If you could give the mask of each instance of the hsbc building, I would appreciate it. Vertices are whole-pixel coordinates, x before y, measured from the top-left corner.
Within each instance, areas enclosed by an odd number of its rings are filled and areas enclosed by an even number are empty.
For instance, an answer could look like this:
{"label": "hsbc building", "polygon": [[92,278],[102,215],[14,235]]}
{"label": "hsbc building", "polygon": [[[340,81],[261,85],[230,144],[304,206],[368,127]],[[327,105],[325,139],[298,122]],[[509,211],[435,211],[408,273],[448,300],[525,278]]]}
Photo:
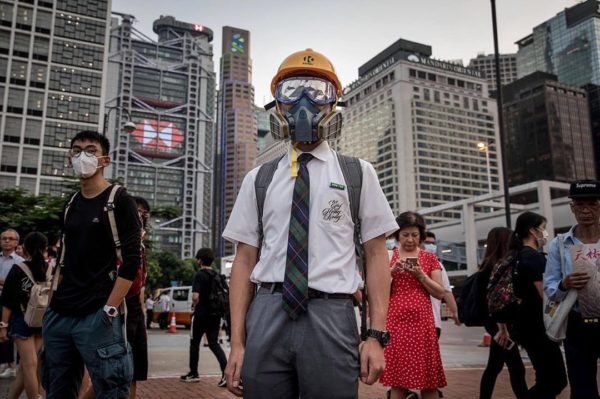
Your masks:
{"label": "hsbc building", "polygon": [[[200,246],[209,246],[212,222],[211,206],[212,196],[214,140],[213,133],[215,94],[215,76],[213,64],[212,30],[199,24],[181,22],[170,16],[162,17],[153,22],[153,30],[159,36],[156,41],[144,35],[133,26],[134,16],[118,15],[112,22],[108,60],[107,99],[107,133],[114,147],[112,176],[120,180],[132,194],[146,198],[155,211],[152,219],[153,237],[159,249],[172,251],[183,258],[191,258]],[[129,121],[135,123],[135,131],[128,132],[119,128]]]}

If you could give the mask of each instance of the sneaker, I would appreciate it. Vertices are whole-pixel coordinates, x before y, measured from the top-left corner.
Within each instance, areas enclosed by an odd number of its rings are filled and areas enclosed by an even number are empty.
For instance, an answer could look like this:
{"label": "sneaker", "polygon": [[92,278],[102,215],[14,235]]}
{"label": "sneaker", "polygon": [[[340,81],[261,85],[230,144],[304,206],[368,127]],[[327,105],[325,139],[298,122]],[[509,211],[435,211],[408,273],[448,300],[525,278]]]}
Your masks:
{"label": "sneaker", "polygon": [[224,375],[218,383],[217,386],[222,388],[227,386],[226,377],[225,379]]}
{"label": "sneaker", "polygon": [[1,373],[0,374],[0,378],[5,379],[10,378],[14,378],[16,374],[16,370],[14,368],[8,367]]}
{"label": "sneaker", "polygon": [[189,373],[180,377],[180,380],[183,382],[199,382],[200,380],[199,375],[191,372],[189,372]]}

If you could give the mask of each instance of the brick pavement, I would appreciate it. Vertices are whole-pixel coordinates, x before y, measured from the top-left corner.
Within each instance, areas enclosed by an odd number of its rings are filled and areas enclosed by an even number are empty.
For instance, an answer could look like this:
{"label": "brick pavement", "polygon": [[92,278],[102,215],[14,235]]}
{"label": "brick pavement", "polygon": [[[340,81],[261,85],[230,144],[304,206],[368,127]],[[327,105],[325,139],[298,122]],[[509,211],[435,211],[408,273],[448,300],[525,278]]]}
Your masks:
{"label": "brick pavement", "polygon": [[[139,383],[138,392],[138,399],[232,399],[236,397],[223,388],[216,387],[219,377],[215,376],[202,376],[200,383],[182,383],[176,378],[152,378],[147,381]],[[483,369],[479,367],[455,369],[445,371],[449,385],[443,390],[445,399],[453,399],[474,398],[478,397],[479,383]],[[493,399],[513,399],[514,397],[510,388],[508,374],[505,369],[499,376],[496,384]],[[384,399],[386,389],[379,384],[368,386],[361,384],[359,390],[359,399]],[[0,380],[0,398],[6,398],[10,380]],[[527,366],[527,376],[529,385],[533,385],[533,370]],[[568,387],[557,399],[568,399],[569,391]],[[20,398],[26,398],[23,394]]]}
{"label": "brick pavement", "polygon": [[[216,387],[219,377],[212,377],[201,377],[200,383],[183,383],[174,378],[154,378],[139,384],[138,393],[138,399],[180,399],[184,398],[205,399],[231,399],[236,397],[223,388]],[[479,383],[483,368],[465,368],[446,371],[448,386],[443,390],[445,398],[450,399],[477,398],[479,391]],[[507,372],[505,368],[498,378],[494,394],[494,399],[513,399],[514,395],[511,391]],[[359,399],[385,399],[386,389],[379,384],[368,386],[361,384],[359,388]],[[529,385],[533,385],[533,370],[528,366],[527,375]],[[557,399],[568,399],[569,395],[568,387]]]}

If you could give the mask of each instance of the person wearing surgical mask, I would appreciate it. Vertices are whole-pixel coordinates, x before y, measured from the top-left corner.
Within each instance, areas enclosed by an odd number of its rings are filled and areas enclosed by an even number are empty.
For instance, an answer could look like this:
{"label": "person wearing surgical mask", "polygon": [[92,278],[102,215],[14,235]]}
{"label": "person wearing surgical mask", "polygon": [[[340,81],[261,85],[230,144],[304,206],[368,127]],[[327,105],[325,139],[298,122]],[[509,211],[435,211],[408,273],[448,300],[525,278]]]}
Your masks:
{"label": "person wearing surgical mask", "polygon": [[[122,305],[140,266],[141,222],[134,199],[122,188],[113,186],[103,175],[103,171],[110,163],[110,143],[105,136],[94,131],[81,131],[72,138],[69,154],[69,162],[80,181],[80,191],[75,194],[65,208],[63,219],[63,252],[60,263],[55,273],[59,273],[58,284],[45,314],[43,330],[44,352],[42,367],[43,382],[47,399],[76,399],[82,380],[84,365],[89,372],[96,397],[101,398],[116,397],[123,398],[129,396],[129,387],[132,379],[131,364],[124,332],[125,310]],[[110,201],[114,207],[114,217],[119,236],[121,254],[119,260],[106,209]],[[66,366],[65,359],[79,359]],[[114,354],[126,354],[106,356],[107,347]]]}
{"label": "person wearing surgical mask", "polygon": [[542,250],[547,241],[546,220],[544,216],[529,211],[523,213],[517,218],[515,228],[510,240],[509,249],[510,253],[517,258],[516,268],[513,280],[515,294],[521,301],[514,320],[514,340],[525,348],[535,370],[535,384],[529,388],[527,398],[555,398],[567,385],[565,366],[559,344],[552,341],[547,337],[543,320],[543,276],[546,266],[546,257]]}

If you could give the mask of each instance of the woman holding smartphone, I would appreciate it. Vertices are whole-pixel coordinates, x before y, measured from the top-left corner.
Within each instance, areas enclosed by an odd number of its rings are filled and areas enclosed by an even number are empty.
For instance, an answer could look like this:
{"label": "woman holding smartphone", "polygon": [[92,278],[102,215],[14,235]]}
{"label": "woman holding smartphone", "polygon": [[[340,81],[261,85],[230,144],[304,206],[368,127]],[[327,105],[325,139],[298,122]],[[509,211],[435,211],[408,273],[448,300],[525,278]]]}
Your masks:
{"label": "woman holding smartphone", "polygon": [[446,385],[434,322],[430,295],[440,299],[444,294],[439,261],[435,255],[419,249],[425,237],[425,225],[423,217],[414,212],[403,212],[396,220],[400,228],[394,235],[396,242],[392,251],[390,264],[392,280],[389,308],[386,326],[391,336],[390,344],[385,348],[386,367],[381,378],[382,385],[391,386],[391,399],[404,399],[410,389],[421,390],[421,399],[432,399],[438,397],[437,389]]}
{"label": "woman holding smartphone", "polygon": [[510,248],[511,252],[517,255],[517,264],[514,279],[514,287],[516,296],[522,300],[518,309],[515,322],[515,338],[526,350],[535,370],[535,383],[529,390],[527,397],[533,399],[555,398],[567,386],[567,379],[562,354],[558,343],[551,341],[546,335],[543,320],[543,274],[545,270],[546,262],[545,255],[541,251],[547,240],[548,234],[545,229],[547,220],[541,215],[531,212],[525,212],[517,218],[514,232],[511,237]]}

